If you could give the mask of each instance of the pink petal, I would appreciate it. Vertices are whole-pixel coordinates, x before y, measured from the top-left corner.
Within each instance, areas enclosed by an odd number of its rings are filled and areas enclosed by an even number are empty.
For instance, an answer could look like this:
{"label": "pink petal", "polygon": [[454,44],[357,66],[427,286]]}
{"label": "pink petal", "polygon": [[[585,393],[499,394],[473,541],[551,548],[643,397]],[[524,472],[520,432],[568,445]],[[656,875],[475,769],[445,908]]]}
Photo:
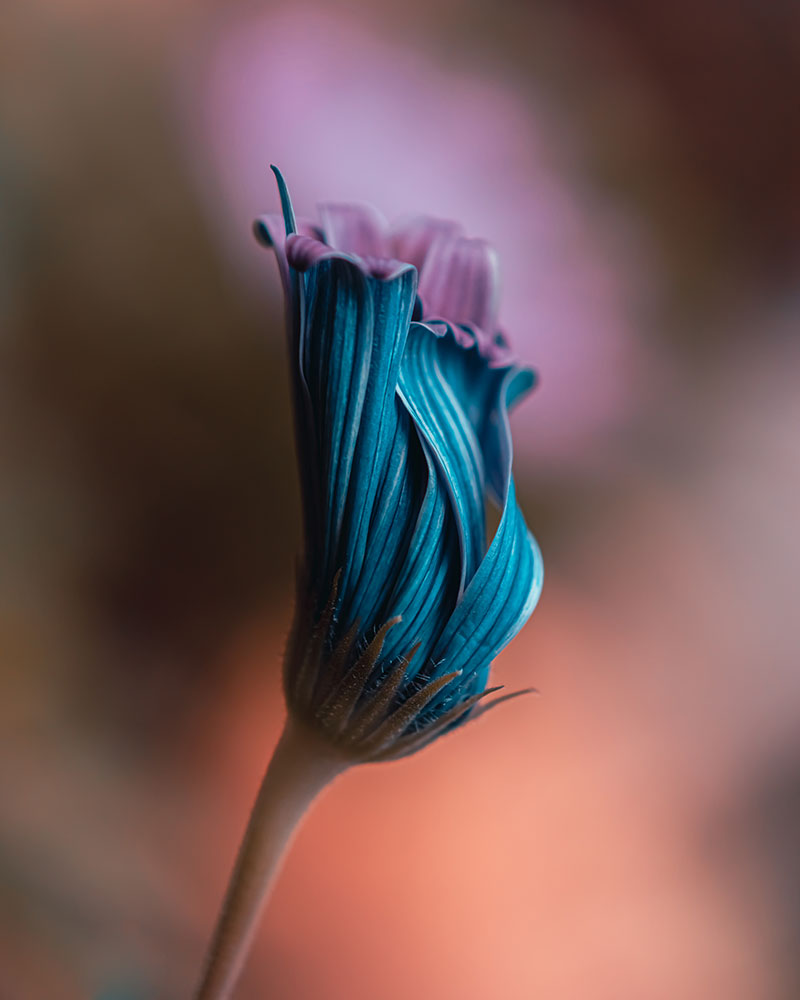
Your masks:
{"label": "pink petal", "polygon": [[432,244],[443,237],[456,237],[461,235],[463,231],[461,225],[452,221],[425,216],[415,216],[406,221],[393,224],[390,240],[393,256],[410,263],[421,270]]}
{"label": "pink petal", "polygon": [[383,216],[370,205],[335,203],[325,203],[318,207],[320,217],[326,240],[332,246],[343,251],[356,254],[362,257],[381,258],[391,256],[386,236],[387,226]]}
{"label": "pink petal", "polygon": [[[287,241],[283,216],[279,213],[268,213],[256,218],[253,227],[256,237],[263,245],[272,247],[275,251],[284,288],[288,291],[289,279],[287,260]],[[320,233],[318,226],[307,218],[299,217],[296,221],[299,234],[316,240]]]}
{"label": "pink petal", "polygon": [[485,240],[443,236],[432,243],[421,270],[419,288],[424,303],[430,314],[444,317],[454,323],[473,324],[488,333],[493,332],[496,326],[499,289],[498,261],[494,250]]}
{"label": "pink petal", "polygon": [[403,273],[411,269],[409,264],[383,257],[377,258],[370,257],[364,258],[331,246],[316,238],[298,233],[290,235],[286,240],[286,258],[289,265],[298,271],[305,272],[321,261],[331,259],[343,260],[360,270],[363,274],[385,281],[393,280]]}

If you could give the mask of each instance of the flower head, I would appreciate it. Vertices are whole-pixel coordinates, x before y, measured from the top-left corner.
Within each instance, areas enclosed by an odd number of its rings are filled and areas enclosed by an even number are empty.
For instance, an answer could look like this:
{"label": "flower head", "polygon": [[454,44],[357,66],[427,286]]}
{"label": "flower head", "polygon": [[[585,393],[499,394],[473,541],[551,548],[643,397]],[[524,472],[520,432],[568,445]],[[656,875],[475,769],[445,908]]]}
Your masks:
{"label": "flower head", "polygon": [[[284,213],[258,219],[255,234],[277,252],[287,303],[290,361],[303,508],[304,548],[298,579],[297,611],[286,658],[284,685],[289,711],[352,760],[393,759],[415,751],[476,712],[474,706],[497,688],[486,689],[490,663],[531,615],[542,586],[542,558],[515,499],[508,411],[534,384],[533,372],[516,364],[497,325],[498,274],[495,254],[485,241],[466,238],[457,224],[420,217],[390,228],[373,209],[351,205],[322,205],[319,224],[296,220],[283,176],[275,169]],[[501,509],[499,526],[487,547],[485,503],[488,495]]]}

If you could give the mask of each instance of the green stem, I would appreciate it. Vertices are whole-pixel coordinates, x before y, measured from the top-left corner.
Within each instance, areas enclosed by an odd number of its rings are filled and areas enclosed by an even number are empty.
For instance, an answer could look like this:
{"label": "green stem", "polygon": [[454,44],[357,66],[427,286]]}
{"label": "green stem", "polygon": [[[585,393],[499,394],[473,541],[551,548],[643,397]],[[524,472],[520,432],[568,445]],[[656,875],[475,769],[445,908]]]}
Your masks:
{"label": "green stem", "polygon": [[285,852],[301,819],[311,803],[325,786],[348,766],[348,762],[334,755],[312,735],[289,718],[266,771],[245,832],[207,956],[201,981],[194,1000],[228,1000],[231,996],[256,930],[261,913]]}

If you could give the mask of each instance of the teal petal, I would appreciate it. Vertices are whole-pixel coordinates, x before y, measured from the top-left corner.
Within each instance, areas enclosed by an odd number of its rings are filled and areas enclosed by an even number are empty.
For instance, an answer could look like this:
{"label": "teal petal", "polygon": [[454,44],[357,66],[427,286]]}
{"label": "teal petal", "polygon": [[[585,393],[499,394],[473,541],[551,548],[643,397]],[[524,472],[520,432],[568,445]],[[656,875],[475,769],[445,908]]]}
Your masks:
{"label": "teal petal", "polygon": [[462,590],[480,562],[485,544],[484,476],[483,458],[480,446],[464,407],[464,398],[457,395],[458,386],[443,367],[449,360],[441,346],[444,342],[422,324],[413,322],[409,334],[398,389],[422,436],[429,447],[449,492],[454,507],[461,550],[461,569],[460,586]]}
{"label": "teal petal", "polygon": [[[461,669],[463,676],[457,692],[443,692],[432,711],[485,685],[489,664],[531,615],[542,587],[542,560],[537,544],[529,533],[517,501],[511,472],[512,452],[508,413],[509,401],[516,402],[532,381],[532,374],[521,368],[492,369],[479,354],[477,346],[468,351],[460,346],[451,328],[439,335],[424,324],[413,324],[401,374],[400,391],[432,452],[438,468],[448,480],[448,492],[463,543],[462,552],[469,552],[470,538],[481,546],[477,562],[463,556],[461,596],[440,633],[431,654],[438,674]],[[485,555],[483,509],[471,501],[478,486],[481,502],[486,484],[482,473],[488,468],[493,491],[502,507],[500,525]],[[479,449],[480,462],[473,459],[473,448]],[[443,384],[448,391],[434,390]]]}

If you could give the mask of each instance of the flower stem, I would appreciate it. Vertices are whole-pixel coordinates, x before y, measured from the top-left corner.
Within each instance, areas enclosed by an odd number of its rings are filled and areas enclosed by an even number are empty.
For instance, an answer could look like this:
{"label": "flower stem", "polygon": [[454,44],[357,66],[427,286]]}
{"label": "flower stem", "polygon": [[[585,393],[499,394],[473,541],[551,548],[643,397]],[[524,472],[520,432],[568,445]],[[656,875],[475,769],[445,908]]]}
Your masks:
{"label": "flower stem", "polygon": [[289,717],[266,771],[244,835],[207,956],[201,981],[194,1000],[227,1000],[231,996],[256,930],[259,918],[289,842],[307,808],[325,786],[348,766],[348,761],[334,755],[310,733]]}

